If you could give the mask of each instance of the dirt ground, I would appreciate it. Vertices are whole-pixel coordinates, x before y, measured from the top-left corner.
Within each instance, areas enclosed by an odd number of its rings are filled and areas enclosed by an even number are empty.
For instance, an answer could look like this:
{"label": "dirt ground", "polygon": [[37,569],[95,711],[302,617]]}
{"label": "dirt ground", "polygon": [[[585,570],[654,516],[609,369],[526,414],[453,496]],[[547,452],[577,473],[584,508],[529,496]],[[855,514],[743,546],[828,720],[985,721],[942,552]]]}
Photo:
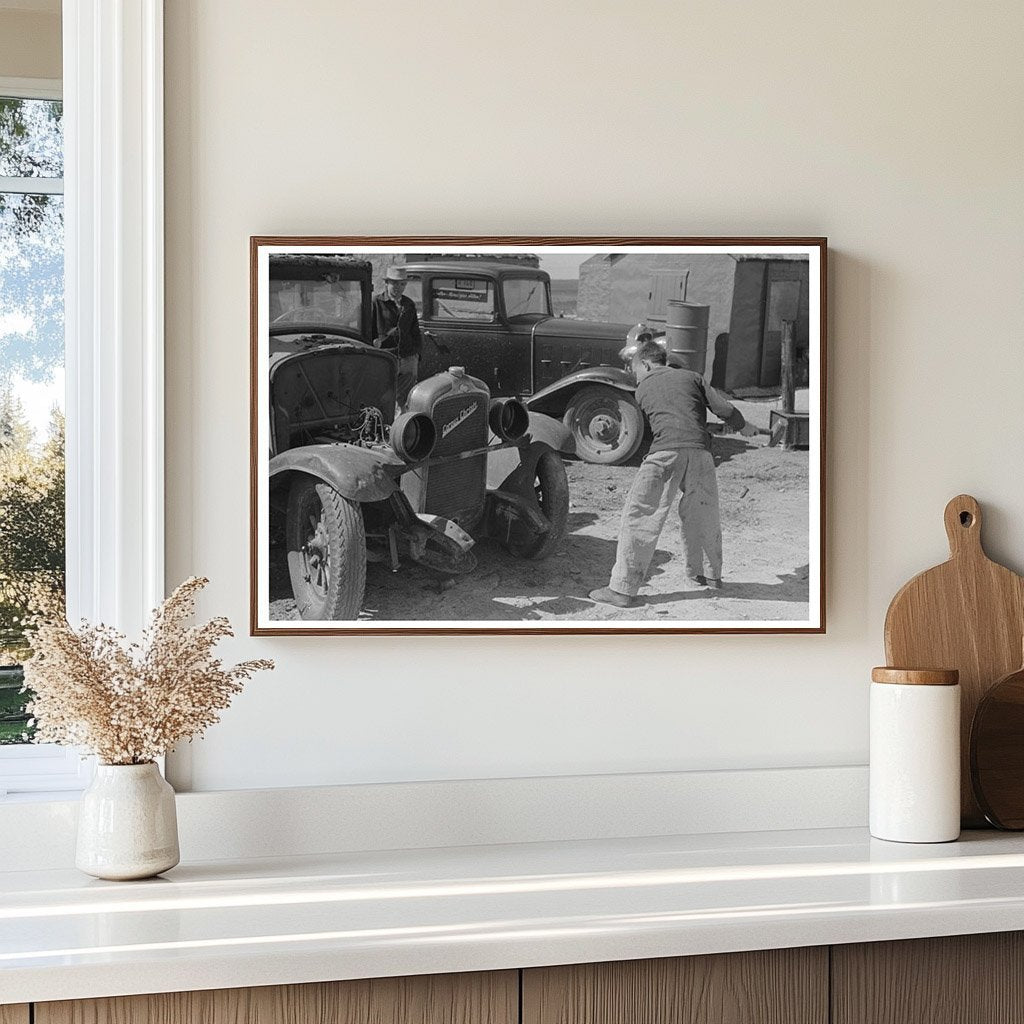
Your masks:
{"label": "dirt ground", "polygon": [[[588,591],[606,584],[614,561],[620,511],[636,471],[636,464],[612,468],[575,462],[566,464],[571,493],[568,532],[562,547],[543,562],[521,561],[486,538],[474,547],[479,566],[470,574],[450,579],[408,563],[395,575],[382,565],[370,564],[362,620],[477,620],[539,622],[646,620],[661,621],[799,620],[808,617],[808,537],[809,521],[808,452],[768,448],[764,437],[747,438],[731,435],[712,438],[718,471],[724,550],[724,586],[716,593],[692,584],[686,573],[677,518],[671,517],[662,535],[647,586],[641,590],[642,605],[623,611],[588,601]],[[297,618],[282,552],[274,551],[271,568],[271,615],[278,619]]]}

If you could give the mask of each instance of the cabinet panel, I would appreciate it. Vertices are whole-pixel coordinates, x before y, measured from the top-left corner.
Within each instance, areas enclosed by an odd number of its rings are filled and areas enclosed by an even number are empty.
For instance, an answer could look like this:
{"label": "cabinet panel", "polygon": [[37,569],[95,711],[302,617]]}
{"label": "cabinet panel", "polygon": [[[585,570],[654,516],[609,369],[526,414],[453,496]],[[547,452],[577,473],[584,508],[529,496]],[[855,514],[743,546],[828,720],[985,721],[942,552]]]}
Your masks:
{"label": "cabinet panel", "polygon": [[1013,1024],[1024,1021],[1024,933],[996,933],[990,934],[833,946],[832,951],[832,1003],[834,1024],[962,1024]]}
{"label": "cabinet panel", "polygon": [[35,1004],[35,1024],[518,1024],[518,980],[516,971],[495,972],[443,975],[137,996]]}
{"label": "cabinet panel", "polygon": [[28,1005],[24,1004],[0,1006],[0,1024],[29,1024],[30,1017]]}
{"label": "cabinet panel", "polygon": [[523,1024],[826,1024],[828,1017],[828,950],[821,947],[542,968],[523,971]]}

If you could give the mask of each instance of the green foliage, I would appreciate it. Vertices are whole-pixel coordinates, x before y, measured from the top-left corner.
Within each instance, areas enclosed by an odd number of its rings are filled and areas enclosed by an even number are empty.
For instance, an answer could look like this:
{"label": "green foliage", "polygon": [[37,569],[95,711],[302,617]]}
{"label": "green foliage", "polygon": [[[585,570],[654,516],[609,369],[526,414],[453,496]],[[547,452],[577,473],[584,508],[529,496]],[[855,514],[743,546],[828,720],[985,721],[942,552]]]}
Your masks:
{"label": "green foliage", "polygon": [[0,397],[0,459],[13,460],[20,453],[27,453],[31,447],[33,439],[33,431],[24,410],[21,400],[8,389]]}
{"label": "green foliage", "polygon": [[24,725],[19,722],[5,722],[0,718],[0,745],[11,744],[21,744],[26,742],[26,734]]}
{"label": "green foliage", "polygon": [[0,744],[22,743],[31,740],[35,727],[28,724],[29,717],[25,710],[27,695],[22,692],[23,674],[20,667],[0,667]]}
{"label": "green foliage", "polygon": [[41,448],[34,446],[18,400],[7,392],[0,401],[0,663],[20,660],[28,653],[29,639],[26,633],[25,618],[37,610],[62,605],[65,582],[65,543],[64,422],[61,413],[54,411],[48,438]]}

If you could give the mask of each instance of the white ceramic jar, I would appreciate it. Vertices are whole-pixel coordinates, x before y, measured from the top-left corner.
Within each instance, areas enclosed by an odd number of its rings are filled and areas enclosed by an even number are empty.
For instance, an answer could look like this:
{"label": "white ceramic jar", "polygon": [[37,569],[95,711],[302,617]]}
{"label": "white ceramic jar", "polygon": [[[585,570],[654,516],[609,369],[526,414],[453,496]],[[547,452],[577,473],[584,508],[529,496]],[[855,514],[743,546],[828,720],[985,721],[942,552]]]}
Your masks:
{"label": "white ceramic jar", "polygon": [[875,668],[872,672],[870,704],[870,832],[875,838],[906,843],[935,843],[956,840],[960,833],[961,766],[960,755],[960,689],[957,670]]}
{"label": "white ceramic jar", "polygon": [[151,877],[176,865],[180,860],[174,789],[164,780],[155,762],[138,765],[97,765],[93,781],[83,794],[80,803],[76,858],[76,866],[85,873],[104,879],[125,880]]}

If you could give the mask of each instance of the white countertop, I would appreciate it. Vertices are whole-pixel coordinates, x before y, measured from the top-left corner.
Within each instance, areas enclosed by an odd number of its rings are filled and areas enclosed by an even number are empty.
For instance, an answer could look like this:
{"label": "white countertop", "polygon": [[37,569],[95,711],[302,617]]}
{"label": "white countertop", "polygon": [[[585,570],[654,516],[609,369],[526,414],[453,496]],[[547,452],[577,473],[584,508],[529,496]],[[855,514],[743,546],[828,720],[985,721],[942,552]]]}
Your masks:
{"label": "white countertop", "polygon": [[107,884],[67,870],[0,872],[0,1003],[530,966],[1024,929],[1024,836],[992,832],[966,833],[958,843],[926,846],[892,844],[871,840],[863,829],[838,829],[538,843],[183,864],[155,881]]}

